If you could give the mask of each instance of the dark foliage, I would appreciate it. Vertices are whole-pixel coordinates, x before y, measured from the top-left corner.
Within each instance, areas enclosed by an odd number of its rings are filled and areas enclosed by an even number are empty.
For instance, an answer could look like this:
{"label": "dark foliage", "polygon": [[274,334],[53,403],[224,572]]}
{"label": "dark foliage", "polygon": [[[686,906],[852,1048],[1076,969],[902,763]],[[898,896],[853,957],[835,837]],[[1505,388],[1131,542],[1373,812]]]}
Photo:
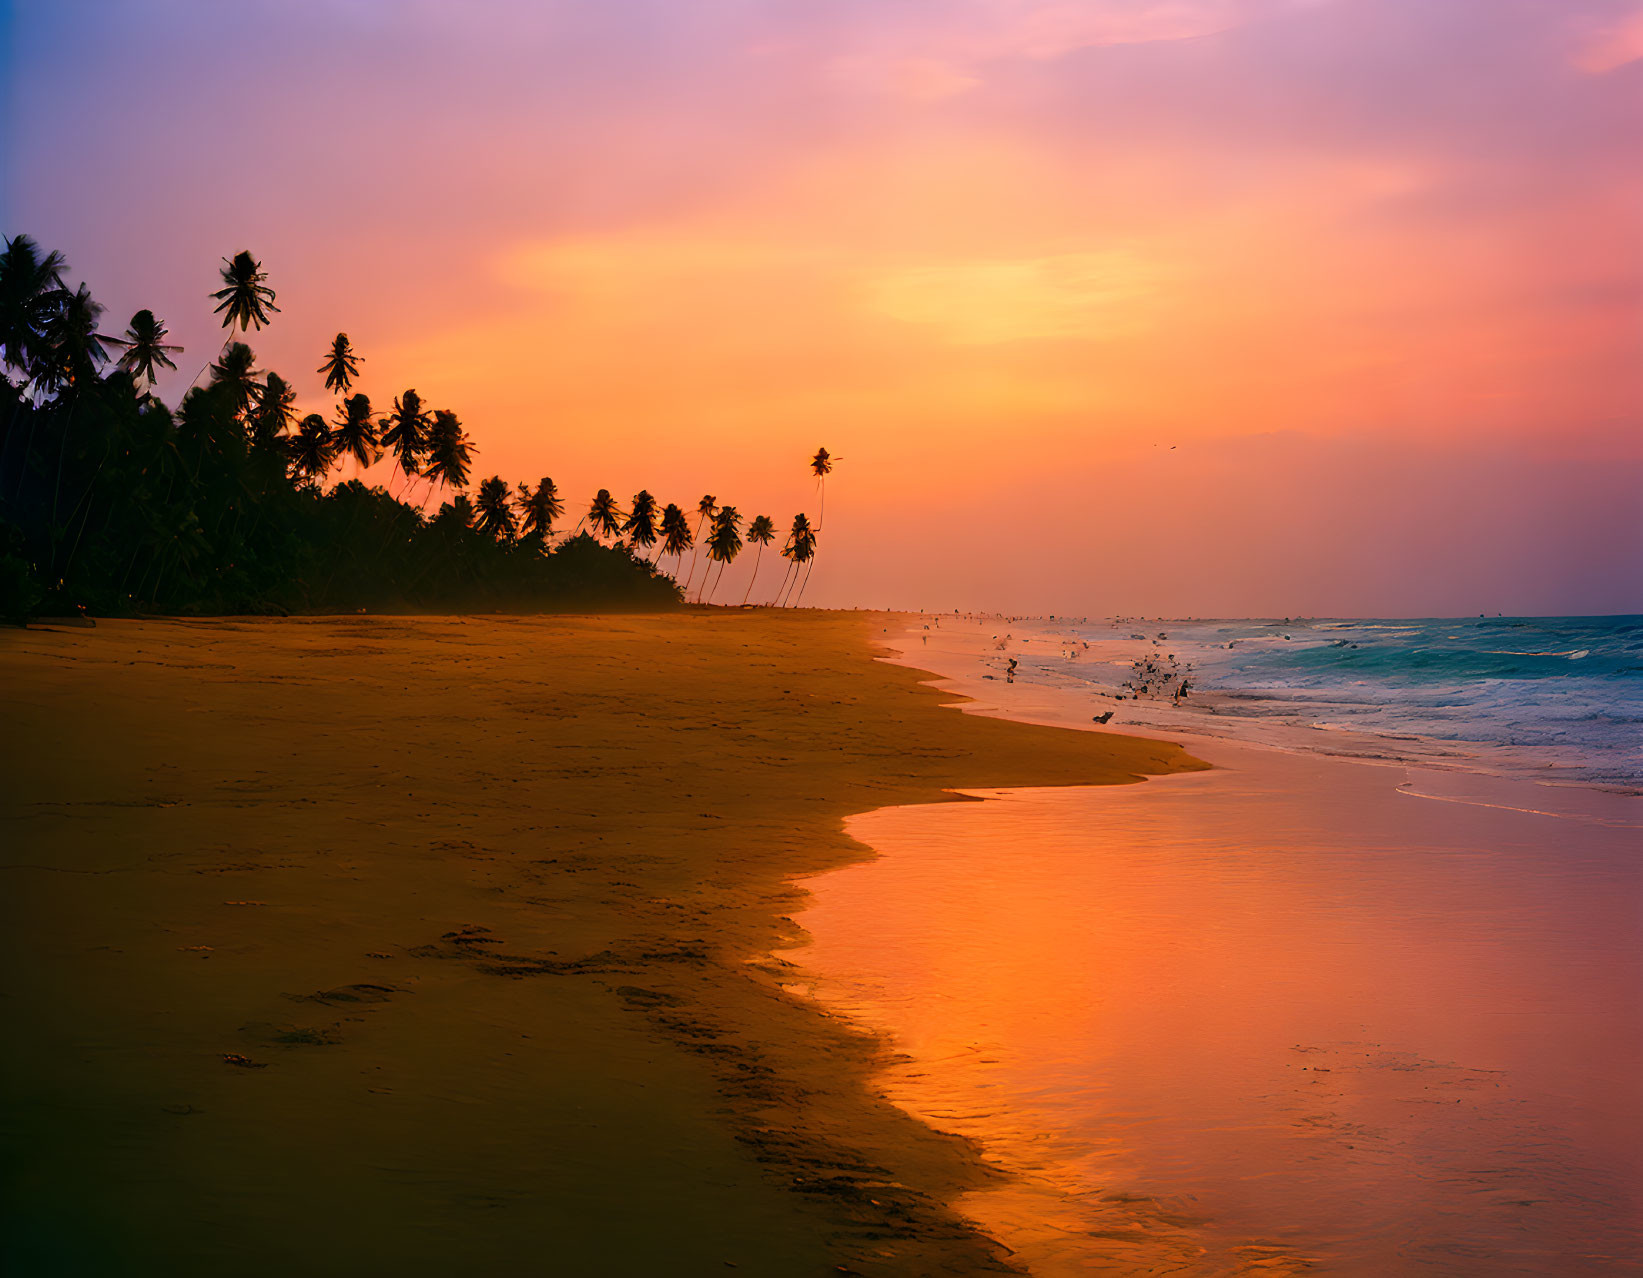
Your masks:
{"label": "dark foliage", "polygon": [[[146,392],[157,365],[167,366],[164,324],[141,311],[123,340],[97,336],[98,308],[83,285],[72,291],[61,280],[67,264],[17,236],[0,255],[0,619],[19,620],[33,614],[160,612],[194,614],[377,610],[550,610],[669,607],[681,598],[676,584],[622,545],[607,547],[584,535],[552,547],[547,534],[559,506],[552,486],[525,510],[528,535],[518,537],[507,484],[487,481],[479,515],[463,493],[473,446],[454,413],[441,410],[429,422],[412,391],[397,399],[381,439],[366,396],[352,396],[339,408],[336,426],[313,413],[297,422],[288,385],[274,373],[259,379],[250,349],[232,342],[214,363],[209,384],[189,390],[174,410]],[[339,457],[363,467],[381,443],[393,451],[405,478],[421,471],[455,493],[430,519],[417,507],[355,479],[325,491],[320,484]],[[258,263],[244,253],[226,263],[220,310],[243,330],[267,322],[278,309]],[[110,368],[103,342],[128,352]]]}

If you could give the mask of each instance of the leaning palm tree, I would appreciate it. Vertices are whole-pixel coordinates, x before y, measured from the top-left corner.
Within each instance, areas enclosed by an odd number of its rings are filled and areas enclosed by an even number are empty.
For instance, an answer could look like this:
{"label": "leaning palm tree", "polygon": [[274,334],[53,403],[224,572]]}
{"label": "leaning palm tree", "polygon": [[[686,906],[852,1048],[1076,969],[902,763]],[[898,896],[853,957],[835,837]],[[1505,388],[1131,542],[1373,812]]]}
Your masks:
{"label": "leaning palm tree", "polygon": [[797,581],[800,567],[814,558],[816,537],[805,515],[801,513],[795,516],[789,536],[781,552],[789,561],[789,569],[782,588],[778,593],[778,602],[782,602]]}
{"label": "leaning palm tree", "polygon": [[775,527],[770,517],[765,515],[755,516],[749,525],[747,533],[747,542],[759,545],[756,554],[755,567],[742,601],[745,606],[750,596],[752,587],[756,582],[762,559],[762,553],[765,546],[771,543],[774,537]]}
{"label": "leaning palm tree", "polygon": [[276,373],[269,373],[262,388],[257,395],[257,407],[250,420],[250,433],[253,446],[276,451],[295,418],[295,390]]}
{"label": "leaning palm tree", "polygon": [[378,459],[378,428],[368,396],[361,393],[352,395],[342,402],[333,432],[333,448],[338,457],[353,457],[359,471],[363,472]]}
{"label": "leaning palm tree", "polygon": [[387,415],[380,437],[380,444],[393,455],[395,468],[408,481],[420,472],[420,468],[427,446],[430,421],[419,395],[414,389],[409,389],[395,399],[392,411]]}
{"label": "leaning palm tree", "polygon": [[512,495],[507,483],[497,475],[480,483],[473,502],[477,512],[476,530],[500,544],[513,542],[517,528],[516,515],[511,505]]}
{"label": "leaning palm tree", "polygon": [[595,536],[602,541],[606,537],[615,537],[620,533],[622,525],[622,514],[608,489],[599,489],[590,506],[586,520]]}
{"label": "leaning palm tree", "polygon": [[660,519],[661,555],[672,555],[676,557],[675,573],[682,562],[683,550],[691,548],[694,539],[685,514],[678,505],[670,503],[665,506]]}
{"label": "leaning palm tree", "polygon": [[237,414],[243,418],[256,403],[264,385],[258,380],[254,353],[245,343],[230,342],[216,361],[210,366],[211,382],[228,389]]}
{"label": "leaning palm tree", "polygon": [[334,458],[331,430],[320,414],[309,414],[299,423],[296,433],[288,439],[291,473],[307,483],[316,485],[329,468]]}
{"label": "leaning palm tree", "polygon": [[316,371],[325,374],[325,388],[347,396],[358,373],[360,359],[351,347],[348,335],[344,332],[338,332],[323,363]]}
{"label": "leaning palm tree", "polygon": [[143,309],[134,314],[123,338],[108,337],[104,341],[125,348],[117,363],[117,367],[131,375],[133,379],[146,381],[151,390],[157,379],[157,369],[162,368],[175,370],[176,366],[170,356],[171,352],[181,352],[184,348],[179,345],[166,344],[163,339],[169,334],[166,326],[156,318],[151,310]]}
{"label": "leaning palm tree", "polygon": [[807,535],[798,539],[795,543],[795,564],[801,563],[805,565],[803,579],[799,582],[797,595],[794,601],[795,606],[801,604],[816,558],[817,535],[814,530],[810,530]]}
{"label": "leaning palm tree", "polygon": [[521,482],[518,486],[520,508],[523,512],[523,533],[527,536],[538,536],[545,542],[551,536],[554,523],[563,513],[564,505],[551,478],[543,477],[533,491],[528,484]]}
{"label": "leaning palm tree", "polygon": [[[699,594],[699,602],[710,601],[725,568],[738,555],[744,544],[740,532],[741,517],[734,506],[726,505],[715,514],[708,541],[709,571],[705,572]],[[707,584],[711,570],[711,564],[716,562],[720,565],[718,575],[713,578],[713,589],[708,591]]]}
{"label": "leaning palm tree", "polygon": [[628,516],[621,525],[621,532],[628,537],[633,546],[647,552],[658,540],[657,526],[658,512],[656,500],[647,490],[640,490],[634,497]]}
{"label": "leaning palm tree", "polygon": [[698,549],[693,549],[691,565],[687,575],[685,586],[687,593],[695,571],[702,533],[707,520],[713,516],[717,509],[717,503],[714,495],[708,494],[701,498],[697,506],[698,522],[692,539]]}
{"label": "leaning palm tree", "polygon": [[253,325],[259,329],[271,322],[269,311],[278,313],[280,309],[274,304],[275,292],[266,284],[267,274],[249,252],[243,250],[230,259],[224,257],[221,277],[225,287],[211,295],[220,302],[213,312],[224,314],[223,327],[231,329],[237,321],[242,331]]}
{"label": "leaning palm tree", "polygon": [[435,410],[432,426],[428,435],[424,474],[432,484],[443,484],[456,489],[466,487],[474,448],[455,414],[447,410]]}

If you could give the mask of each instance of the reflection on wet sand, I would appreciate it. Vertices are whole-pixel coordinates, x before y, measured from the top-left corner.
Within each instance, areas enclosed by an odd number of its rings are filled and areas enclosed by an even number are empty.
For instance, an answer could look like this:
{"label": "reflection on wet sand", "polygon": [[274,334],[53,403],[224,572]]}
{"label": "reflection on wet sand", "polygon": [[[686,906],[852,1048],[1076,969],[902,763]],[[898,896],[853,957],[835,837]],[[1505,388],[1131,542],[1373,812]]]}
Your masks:
{"label": "reflection on wet sand", "polygon": [[1193,745],[1222,770],[1115,788],[1002,792],[991,802],[884,809],[853,820],[850,832],[883,855],[809,882],[815,901],[801,919],[815,943],[798,954],[818,995],[885,1031],[902,1055],[883,1080],[892,1099],[938,1126],[974,1137],[1015,1179],[960,1204],[1038,1273],[1120,1271],[1497,1274],[1634,1272],[1638,1265],[1643,1125],[1643,937],[1637,828],[1400,793],[1403,770],[1220,745]]}

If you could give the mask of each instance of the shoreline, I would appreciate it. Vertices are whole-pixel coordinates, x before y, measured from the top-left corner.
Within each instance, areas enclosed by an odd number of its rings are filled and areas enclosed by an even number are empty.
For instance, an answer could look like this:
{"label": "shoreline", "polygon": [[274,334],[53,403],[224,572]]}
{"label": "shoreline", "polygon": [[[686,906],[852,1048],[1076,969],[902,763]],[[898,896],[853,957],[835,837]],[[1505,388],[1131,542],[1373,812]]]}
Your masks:
{"label": "shoreline", "polygon": [[19,693],[8,754],[8,971],[31,974],[5,997],[24,1050],[6,1066],[7,1193],[26,1228],[8,1243],[16,1256],[73,1267],[120,1255],[123,1272],[200,1272],[220,1263],[340,1273],[502,1265],[547,1246],[576,1272],[828,1272],[841,1261],[867,1275],[938,1267],[1006,1271],[1000,1253],[945,1204],[993,1176],[963,1141],[925,1128],[872,1092],[882,1045],[782,991],[802,877],[870,855],[843,831],[849,815],[906,803],[961,802],[960,788],[1111,784],[1200,766],[1178,747],[1141,738],[1059,732],[955,713],[923,675],[871,659],[885,615],[736,612],[606,616],[143,621],[0,635],[0,666]]}
{"label": "shoreline", "polygon": [[[1471,1175],[1522,1181],[1518,1150],[1548,1140],[1623,1199],[1632,1174],[1622,1149],[1597,1129],[1643,1132],[1623,1062],[1640,1060],[1640,1020],[1626,998],[1642,971],[1637,930],[1612,899],[1637,873],[1624,853],[1629,831],[1643,826],[1639,801],[1596,789],[1579,791],[1179,733],[1181,743],[1215,770],[1170,778],[1172,793],[998,788],[975,795],[1000,801],[959,814],[923,804],[852,817],[850,829],[880,856],[812,878],[801,989],[821,1005],[891,1039],[896,1053],[877,1085],[913,1116],[972,1140],[1008,1178],[958,1199],[958,1209],[1043,1274],[1086,1272],[1087,1265],[1180,1266],[1212,1252],[1234,1273],[1243,1255],[1289,1273],[1332,1262],[1351,1274],[1441,1256],[1443,1235],[1421,1234],[1424,1251],[1396,1260],[1373,1230],[1352,1242],[1317,1227],[1346,1209],[1351,1186],[1394,1175],[1398,1147],[1428,1148],[1427,1106],[1401,1107],[1397,1089],[1412,1070],[1446,1088],[1470,1123],[1444,1132],[1463,1162],[1406,1168],[1415,1183],[1464,1184]],[[920,646],[916,624],[889,646],[893,663],[928,670],[969,716],[1073,727],[1099,738],[1078,698],[1028,683],[983,685],[980,646],[968,665]],[[1579,1220],[1581,1194],[1557,1180],[1521,1185],[1489,1215],[1450,1201],[1448,1211],[1507,1232],[1506,1250],[1470,1273],[1512,1256],[1518,1196],[1546,1203],[1544,1247],[1578,1247],[1532,1272],[1559,1272],[1590,1236],[1589,1264],[1625,1266],[1627,1209],[1610,1221]],[[1312,1191],[1347,1194],[1337,1205],[1309,1202],[1303,1181],[1293,1202],[1239,1202],[1229,1189],[1250,1176],[1284,1186],[1290,1158],[1351,1172]],[[1312,989],[1274,958],[1264,923],[1238,943],[1237,918],[1264,919],[1332,980]],[[1243,1095],[1275,1098],[1273,1111],[1223,1095],[1181,1062],[1195,1055],[1245,1070]],[[1284,1059],[1291,1049],[1341,1082],[1331,1115],[1311,1089],[1292,1090]],[[1302,1113],[1298,1148],[1269,1139],[1263,1161],[1215,1133],[1283,1131]],[[1561,1017],[1571,1059],[1503,1028]],[[1467,1091],[1475,1080],[1499,1079],[1532,1128]],[[1334,1004],[1343,988],[1376,1011],[1354,1032]],[[1540,937],[1533,981],[1502,936]],[[1193,968],[1195,936],[1229,948],[1217,967]],[[1172,1102],[1148,1118],[1150,1077],[1173,1078]],[[1138,910],[1161,921],[1129,951],[1123,938]],[[1428,936],[1406,929],[1441,904],[1455,912]],[[1589,932],[1607,938],[1612,971],[1593,969]],[[1234,973],[1244,1001],[1203,1001]],[[1193,1153],[1203,1138],[1223,1159],[1218,1177]],[[1083,1039],[1038,1028],[1087,1016]],[[1443,1209],[1420,1193],[1405,1207],[1413,1221]],[[1155,965],[1176,963],[1187,981],[1158,987]],[[1203,1027],[1228,1017],[1251,1028],[1217,1038]],[[1450,991],[1448,1012],[1433,1018],[1429,986]],[[996,851],[1009,846],[1025,859],[1001,876]],[[1104,1072],[1097,1062],[1126,1051],[1129,1069]],[[1163,1016],[1176,1030],[1160,1040],[1147,1028]],[[1610,1099],[1570,1107],[1567,1092]],[[1487,1231],[1460,1247],[1502,1245]],[[1113,1114],[1079,1095],[1110,1096]],[[1569,801],[1548,811],[1548,788]],[[1339,932],[1318,925],[1341,913]]]}

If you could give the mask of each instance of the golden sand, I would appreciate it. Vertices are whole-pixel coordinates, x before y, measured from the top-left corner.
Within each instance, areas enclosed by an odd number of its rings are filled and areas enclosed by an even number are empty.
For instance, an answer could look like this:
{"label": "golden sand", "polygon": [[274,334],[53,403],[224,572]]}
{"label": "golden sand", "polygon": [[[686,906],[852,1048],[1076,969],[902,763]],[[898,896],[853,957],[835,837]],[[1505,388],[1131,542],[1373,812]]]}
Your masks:
{"label": "golden sand", "polygon": [[5,1050],[0,1056],[5,1257],[15,1273],[675,1275],[984,1272],[1002,1255],[943,1205],[990,1174],[963,1143],[915,1123],[870,1090],[879,1045],[785,992],[774,949],[795,943],[793,879],[868,854],[841,830],[848,813],[939,798],[941,788],[1106,783],[1199,766],[1174,745],[961,716],[910,670],[870,661],[870,642],[889,620],[865,615],[698,611],[656,617],[146,621],[0,633],[4,744],[0,807]]}

